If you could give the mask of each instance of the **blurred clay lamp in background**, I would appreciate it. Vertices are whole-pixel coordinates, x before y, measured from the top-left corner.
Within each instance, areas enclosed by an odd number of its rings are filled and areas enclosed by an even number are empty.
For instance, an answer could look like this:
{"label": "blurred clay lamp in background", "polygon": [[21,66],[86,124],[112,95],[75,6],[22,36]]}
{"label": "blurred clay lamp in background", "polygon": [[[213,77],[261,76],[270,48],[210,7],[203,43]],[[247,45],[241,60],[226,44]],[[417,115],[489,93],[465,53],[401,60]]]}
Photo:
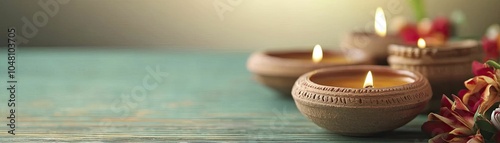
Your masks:
{"label": "blurred clay lamp in background", "polygon": [[449,95],[453,94],[457,94],[460,89],[464,88],[463,82],[473,76],[471,69],[471,65],[474,60],[480,61],[482,56],[482,50],[479,45],[478,41],[472,40],[449,41],[438,45],[430,45],[424,38],[419,38],[417,42],[413,45],[405,44],[396,44],[388,46],[390,55],[388,61],[391,67],[395,69],[402,69],[419,72],[426,76],[430,83],[433,91],[433,97],[430,102],[427,111],[439,111],[440,104],[440,100],[443,94]]}
{"label": "blurred clay lamp in background", "polygon": [[351,65],[371,64],[371,59],[364,53],[355,49],[351,49],[342,52],[336,51],[322,50],[321,45],[317,45],[311,50],[292,50],[270,51],[261,51],[253,53],[249,58],[247,64],[248,70],[254,74],[254,78],[259,82],[285,95],[290,95],[290,93],[294,83],[299,76],[307,72],[320,68],[340,66]]}
{"label": "blurred clay lamp in background", "polygon": [[387,65],[387,60],[388,54],[387,49],[388,45],[398,43],[402,43],[401,39],[397,35],[393,35],[387,34],[387,23],[383,9],[379,7],[376,9],[374,25],[375,32],[360,31],[356,32],[352,32],[344,38],[341,42],[341,47],[346,48],[355,48],[360,49],[365,52],[373,58],[377,64],[383,65]]}
{"label": "blurred clay lamp in background", "polygon": [[422,74],[409,71],[392,69],[387,66],[358,65],[352,66],[325,68],[309,72],[301,76],[296,82],[292,91],[292,95],[295,101],[297,107],[302,114],[319,126],[338,134],[353,136],[367,136],[387,132],[395,129],[404,125],[415,118],[426,106],[431,98],[432,92],[428,81]]}

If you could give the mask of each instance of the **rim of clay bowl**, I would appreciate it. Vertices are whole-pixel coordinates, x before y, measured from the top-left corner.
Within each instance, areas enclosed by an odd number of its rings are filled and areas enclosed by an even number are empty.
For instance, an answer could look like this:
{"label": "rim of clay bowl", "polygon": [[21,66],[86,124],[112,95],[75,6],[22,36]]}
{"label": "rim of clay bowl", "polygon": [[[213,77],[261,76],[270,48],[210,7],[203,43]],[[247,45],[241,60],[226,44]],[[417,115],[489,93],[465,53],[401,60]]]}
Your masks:
{"label": "rim of clay bowl", "polygon": [[462,56],[467,56],[476,54],[481,52],[480,44],[477,40],[468,39],[464,40],[456,41],[451,41],[442,46],[433,46],[425,48],[419,48],[415,45],[393,44],[389,45],[388,50],[389,48],[389,55],[394,56],[398,56],[410,58],[419,58],[428,56],[434,58],[446,58],[455,57],[459,58]]}
{"label": "rim of clay bowl", "polygon": [[254,73],[264,75],[270,76],[291,77],[297,77],[307,72],[317,69],[326,67],[343,66],[354,65],[369,64],[373,62],[370,56],[364,52],[358,49],[345,49],[344,51],[336,50],[323,50],[323,55],[343,55],[351,60],[347,63],[314,63],[311,61],[296,59],[284,58],[284,56],[278,56],[275,54],[298,54],[311,53],[312,56],[311,50],[291,50],[259,51],[255,52],[250,56],[248,60],[247,65],[248,70]]}
{"label": "rim of clay bowl", "polygon": [[[405,92],[411,91],[416,93],[425,91],[419,91],[428,87],[430,91],[430,85],[426,77],[424,77],[420,72],[413,71],[393,69],[388,66],[366,65],[360,65],[358,66],[350,66],[327,68],[315,70],[302,75],[295,84],[293,89],[292,94],[295,99],[299,99],[303,101],[313,102],[316,104],[323,104],[328,106],[339,105],[329,101],[334,99],[324,99],[326,98],[348,98],[359,102],[346,103],[341,106],[346,107],[353,107],[355,108],[364,106],[377,107],[399,106],[401,105],[416,104],[421,102],[430,101],[432,94],[427,95],[423,94],[405,94]],[[413,82],[401,85],[391,87],[373,88],[360,88],[340,87],[324,85],[321,85],[311,80],[311,76],[319,76],[318,74],[324,75],[328,74],[329,75],[339,72],[360,71],[358,70],[368,71],[368,70],[380,72],[389,72],[396,75],[405,76],[413,79]],[[375,97],[382,99],[389,99],[389,100],[401,98],[403,96],[408,96],[404,99],[408,102],[402,102],[386,104],[382,104],[371,102],[362,102],[363,99],[371,100]],[[312,94],[315,96],[309,96],[306,94]],[[368,95],[365,93],[371,93]],[[300,96],[302,97],[295,97]]]}

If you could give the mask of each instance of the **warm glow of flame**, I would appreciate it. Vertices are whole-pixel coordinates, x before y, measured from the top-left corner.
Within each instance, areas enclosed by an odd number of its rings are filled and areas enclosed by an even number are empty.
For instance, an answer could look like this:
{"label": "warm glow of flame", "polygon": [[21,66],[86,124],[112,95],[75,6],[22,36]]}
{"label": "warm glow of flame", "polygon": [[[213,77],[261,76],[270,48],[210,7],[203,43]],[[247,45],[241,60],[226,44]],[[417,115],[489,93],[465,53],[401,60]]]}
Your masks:
{"label": "warm glow of flame", "polygon": [[421,48],[425,48],[426,47],[426,43],[424,39],[420,38],[418,40],[418,47]]}
{"label": "warm glow of flame", "polygon": [[374,26],[376,34],[382,37],[385,37],[387,32],[387,27],[385,15],[383,9],[380,7],[379,6],[376,10],[375,17],[375,21]]}
{"label": "warm glow of flame", "polygon": [[313,50],[312,58],[313,62],[317,63],[321,61],[323,57],[323,53],[322,49],[320,45],[315,45],[314,49]]}
{"label": "warm glow of flame", "polygon": [[367,74],[366,79],[365,77],[365,81],[363,85],[364,88],[372,87],[372,88],[374,87],[372,74],[370,70]]}

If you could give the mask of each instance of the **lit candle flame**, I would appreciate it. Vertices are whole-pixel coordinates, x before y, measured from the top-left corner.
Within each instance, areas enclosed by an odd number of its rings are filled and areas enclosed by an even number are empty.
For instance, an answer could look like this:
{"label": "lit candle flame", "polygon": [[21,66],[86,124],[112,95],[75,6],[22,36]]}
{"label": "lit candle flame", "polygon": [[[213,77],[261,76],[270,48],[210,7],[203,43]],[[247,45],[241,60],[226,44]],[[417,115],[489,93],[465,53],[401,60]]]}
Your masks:
{"label": "lit candle flame", "polygon": [[374,26],[376,34],[382,37],[385,37],[387,32],[387,27],[385,15],[383,9],[380,7],[379,6],[376,10],[375,17],[375,21]]}
{"label": "lit candle flame", "polygon": [[313,50],[312,59],[314,63],[317,63],[321,61],[323,57],[323,54],[321,46],[318,44],[314,46]]}
{"label": "lit candle flame", "polygon": [[370,70],[367,74],[366,79],[365,77],[365,81],[363,85],[364,88],[372,88],[374,87],[372,74]]}
{"label": "lit candle flame", "polygon": [[426,43],[424,39],[420,38],[418,40],[418,47],[421,48],[425,48],[426,47]]}

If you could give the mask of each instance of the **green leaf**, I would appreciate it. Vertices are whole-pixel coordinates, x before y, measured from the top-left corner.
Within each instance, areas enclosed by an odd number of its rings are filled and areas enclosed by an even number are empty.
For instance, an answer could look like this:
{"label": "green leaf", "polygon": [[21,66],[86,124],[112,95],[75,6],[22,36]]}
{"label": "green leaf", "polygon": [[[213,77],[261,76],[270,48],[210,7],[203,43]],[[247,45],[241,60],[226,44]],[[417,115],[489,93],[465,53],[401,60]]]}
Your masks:
{"label": "green leaf", "polygon": [[480,119],[475,121],[475,126],[477,126],[478,127],[481,134],[484,138],[484,139],[489,140],[493,140],[493,136],[494,137],[496,132],[497,132],[496,128],[487,120],[484,120]]}
{"label": "green leaf", "polygon": [[500,69],[500,64],[499,64],[496,62],[492,60],[489,60],[485,63],[488,65],[496,69]]}
{"label": "green leaf", "polygon": [[412,6],[414,11],[415,17],[418,20],[416,21],[420,21],[428,16],[426,16],[426,11],[425,9],[423,0],[411,0],[410,3],[411,1],[411,6]]}
{"label": "green leaf", "polygon": [[[473,119],[474,121],[475,122],[479,120],[483,120],[486,118],[481,114],[480,114],[478,110],[474,115]],[[473,127],[473,131],[476,132],[477,132],[478,129],[479,131],[479,128],[477,124],[475,123]]]}

